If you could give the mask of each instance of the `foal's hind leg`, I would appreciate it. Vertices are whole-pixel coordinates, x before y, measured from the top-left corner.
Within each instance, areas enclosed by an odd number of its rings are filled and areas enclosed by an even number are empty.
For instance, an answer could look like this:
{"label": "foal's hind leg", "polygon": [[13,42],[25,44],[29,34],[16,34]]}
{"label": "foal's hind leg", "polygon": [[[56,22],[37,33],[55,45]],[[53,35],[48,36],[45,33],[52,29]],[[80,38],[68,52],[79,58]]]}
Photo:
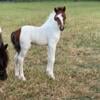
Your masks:
{"label": "foal's hind leg", "polygon": [[22,49],[19,54],[18,57],[19,70],[19,79],[26,80],[25,75],[24,77],[23,67],[24,59],[26,54],[28,50],[29,49]]}
{"label": "foal's hind leg", "polygon": [[17,52],[14,59],[15,61],[15,76],[18,77],[19,77],[19,67],[18,58],[18,54]]}

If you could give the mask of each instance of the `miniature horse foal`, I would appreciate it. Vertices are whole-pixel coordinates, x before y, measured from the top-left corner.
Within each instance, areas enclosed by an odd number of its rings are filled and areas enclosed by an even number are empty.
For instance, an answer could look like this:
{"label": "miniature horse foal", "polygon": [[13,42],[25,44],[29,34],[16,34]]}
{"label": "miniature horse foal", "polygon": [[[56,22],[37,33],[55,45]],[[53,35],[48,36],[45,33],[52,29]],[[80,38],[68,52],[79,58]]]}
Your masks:
{"label": "miniature horse foal", "polygon": [[59,8],[54,8],[54,10],[50,15],[46,22],[41,26],[40,27],[32,26],[29,25],[23,26],[19,29],[13,32],[12,32],[11,36],[11,40],[13,44],[16,51],[15,60],[15,77],[16,75],[19,79],[26,80],[24,74],[23,69],[23,65],[24,59],[26,55],[27,52],[31,46],[32,42],[33,43],[41,45],[48,45],[48,60],[47,69],[46,71],[48,75],[49,76],[53,79],[55,79],[55,77],[53,71],[53,70],[55,59],[56,46],[60,38],[60,32],[64,30],[65,18],[66,20],[65,9],[67,8],[63,7],[57,7]]}

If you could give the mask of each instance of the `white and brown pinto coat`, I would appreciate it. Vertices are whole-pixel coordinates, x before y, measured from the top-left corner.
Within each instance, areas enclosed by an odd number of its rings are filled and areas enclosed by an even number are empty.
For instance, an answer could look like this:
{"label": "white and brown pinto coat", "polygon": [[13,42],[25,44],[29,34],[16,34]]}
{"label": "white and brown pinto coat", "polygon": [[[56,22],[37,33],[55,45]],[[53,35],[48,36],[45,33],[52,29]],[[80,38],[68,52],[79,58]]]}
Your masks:
{"label": "white and brown pinto coat", "polygon": [[16,75],[19,79],[26,80],[25,75],[24,77],[23,66],[24,59],[25,57],[27,52],[31,46],[32,42],[33,43],[41,45],[48,45],[48,62],[46,71],[49,77],[52,77],[50,78],[55,79],[55,77],[53,71],[55,59],[56,46],[60,38],[60,32],[64,30],[65,18],[66,20],[65,9],[67,8],[63,7],[57,7],[59,8],[54,8],[54,10],[50,15],[47,20],[43,25],[39,27],[27,25],[25,26],[23,26],[19,29],[13,32],[12,32],[11,36],[11,40],[17,52],[16,51],[15,60],[15,77]]}

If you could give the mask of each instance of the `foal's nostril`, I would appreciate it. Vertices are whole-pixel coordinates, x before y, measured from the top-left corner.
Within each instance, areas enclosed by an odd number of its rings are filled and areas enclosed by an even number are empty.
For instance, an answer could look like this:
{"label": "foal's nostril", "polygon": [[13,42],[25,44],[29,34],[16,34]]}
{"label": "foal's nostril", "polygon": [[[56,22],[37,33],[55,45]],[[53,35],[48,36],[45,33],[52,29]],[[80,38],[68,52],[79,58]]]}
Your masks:
{"label": "foal's nostril", "polygon": [[64,26],[61,26],[60,29],[62,32],[64,30]]}

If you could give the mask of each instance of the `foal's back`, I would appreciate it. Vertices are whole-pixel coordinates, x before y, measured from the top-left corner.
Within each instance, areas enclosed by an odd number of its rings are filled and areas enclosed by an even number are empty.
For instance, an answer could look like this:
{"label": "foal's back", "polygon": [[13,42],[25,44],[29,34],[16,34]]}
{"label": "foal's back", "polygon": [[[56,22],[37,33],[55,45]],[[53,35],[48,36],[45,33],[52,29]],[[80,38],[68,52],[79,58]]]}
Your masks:
{"label": "foal's back", "polygon": [[28,26],[23,26],[21,29],[20,42],[28,44],[29,43],[34,43],[38,44],[43,45],[47,44],[47,39],[48,37],[46,32],[42,27],[38,27],[32,26],[26,25]]}

